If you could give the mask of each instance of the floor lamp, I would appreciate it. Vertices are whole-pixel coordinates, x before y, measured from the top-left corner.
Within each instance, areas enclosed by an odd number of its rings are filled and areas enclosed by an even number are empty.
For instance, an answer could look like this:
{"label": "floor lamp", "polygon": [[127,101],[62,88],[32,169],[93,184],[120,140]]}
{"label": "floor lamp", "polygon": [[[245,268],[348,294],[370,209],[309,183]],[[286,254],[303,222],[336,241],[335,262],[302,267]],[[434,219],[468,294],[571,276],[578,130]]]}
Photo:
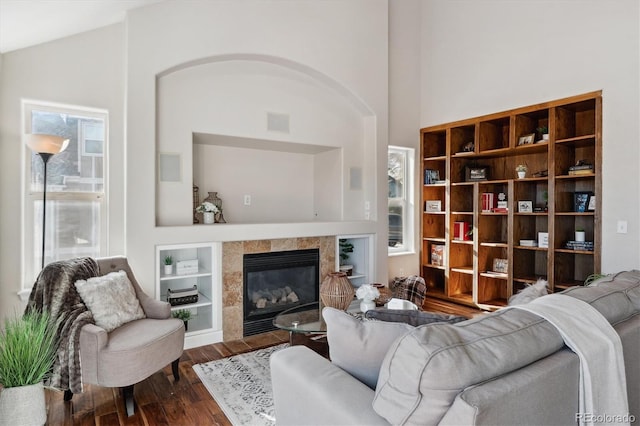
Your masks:
{"label": "floor lamp", "polygon": [[43,162],[43,202],[42,225],[42,269],[44,268],[45,260],[45,243],[46,209],[47,177],[47,163],[52,156],[65,150],[69,143],[69,139],[53,135],[45,134],[39,134],[35,133],[26,135],[26,143],[29,148],[40,156]]}

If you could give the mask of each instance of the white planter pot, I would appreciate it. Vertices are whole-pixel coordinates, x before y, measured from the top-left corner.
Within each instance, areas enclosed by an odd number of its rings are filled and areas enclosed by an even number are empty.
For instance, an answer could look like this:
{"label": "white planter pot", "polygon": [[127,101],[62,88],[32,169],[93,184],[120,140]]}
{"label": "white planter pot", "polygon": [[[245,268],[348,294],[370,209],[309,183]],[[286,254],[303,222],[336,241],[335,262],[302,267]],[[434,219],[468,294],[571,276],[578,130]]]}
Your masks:
{"label": "white planter pot", "polygon": [[583,231],[576,231],[575,234],[575,241],[578,242],[585,242],[585,232]]}
{"label": "white planter pot", "polygon": [[167,275],[171,275],[173,271],[173,265],[164,265],[164,274]]}
{"label": "white planter pot", "polygon": [[37,384],[3,389],[0,393],[0,424],[11,425],[45,425],[47,418],[45,396],[43,384],[41,382]]}
{"label": "white planter pot", "polygon": [[204,212],[203,215],[204,223],[207,224],[213,224],[214,222],[214,215],[216,215],[212,212]]}
{"label": "white planter pot", "polygon": [[519,179],[521,179],[525,178],[526,174],[526,172],[524,171],[518,171],[517,174]]}
{"label": "white planter pot", "polygon": [[544,134],[543,133],[542,138],[544,141],[548,141],[549,139],[549,134],[547,133],[548,134]]}

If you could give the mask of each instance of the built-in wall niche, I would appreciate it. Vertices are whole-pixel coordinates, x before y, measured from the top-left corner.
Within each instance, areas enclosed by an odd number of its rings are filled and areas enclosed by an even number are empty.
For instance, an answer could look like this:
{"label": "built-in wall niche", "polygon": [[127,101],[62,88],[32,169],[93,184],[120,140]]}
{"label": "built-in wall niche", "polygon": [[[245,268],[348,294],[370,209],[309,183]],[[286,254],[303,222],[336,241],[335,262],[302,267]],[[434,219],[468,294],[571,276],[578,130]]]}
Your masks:
{"label": "built-in wall niche", "polygon": [[204,133],[193,133],[193,183],[198,186],[200,199],[204,199],[208,192],[216,191],[223,202],[224,216],[227,223],[273,223],[341,220],[341,189],[342,185],[341,148],[328,146]]}

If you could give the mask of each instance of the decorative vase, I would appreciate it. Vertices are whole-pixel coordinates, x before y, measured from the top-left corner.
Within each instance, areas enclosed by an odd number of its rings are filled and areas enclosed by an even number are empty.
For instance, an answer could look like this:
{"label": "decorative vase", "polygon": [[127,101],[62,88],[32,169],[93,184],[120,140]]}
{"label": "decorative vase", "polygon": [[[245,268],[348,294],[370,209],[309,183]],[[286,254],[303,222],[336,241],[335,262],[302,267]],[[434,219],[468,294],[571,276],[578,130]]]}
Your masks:
{"label": "decorative vase", "polygon": [[542,139],[545,141],[548,141],[549,139],[549,135],[550,134],[546,133],[542,135]]}
{"label": "decorative vase", "polygon": [[518,178],[521,179],[525,178],[526,174],[526,172],[524,171],[517,171]]}
{"label": "decorative vase", "polygon": [[575,231],[575,241],[578,242],[585,242],[585,231]]}
{"label": "decorative vase", "polygon": [[164,274],[167,275],[171,275],[172,273],[172,269],[173,265],[172,264],[168,265],[165,264],[164,267]]}
{"label": "decorative vase", "polygon": [[360,310],[363,314],[364,313],[371,309],[374,309],[376,305],[374,301],[372,300],[362,299],[362,300],[360,304]]}
{"label": "decorative vase", "polygon": [[0,393],[0,420],[2,424],[11,425],[45,425],[47,418],[44,387],[42,382],[33,385],[21,386],[3,389]]}
{"label": "decorative vase", "polygon": [[355,293],[354,289],[344,272],[332,272],[324,279],[320,287],[320,298],[325,306],[332,307],[341,310],[346,310],[353,300]]}
{"label": "decorative vase", "polygon": [[188,331],[188,321],[183,321],[185,329],[185,332]]}
{"label": "decorative vase", "polygon": [[223,214],[222,204],[222,200],[217,196],[217,192],[208,192],[208,196],[202,202],[208,201],[215,205],[218,209],[218,213],[215,214],[215,223],[226,223]]}
{"label": "decorative vase", "polygon": [[215,214],[212,212],[204,212],[203,215],[203,219],[205,224],[213,224],[215,221]]}

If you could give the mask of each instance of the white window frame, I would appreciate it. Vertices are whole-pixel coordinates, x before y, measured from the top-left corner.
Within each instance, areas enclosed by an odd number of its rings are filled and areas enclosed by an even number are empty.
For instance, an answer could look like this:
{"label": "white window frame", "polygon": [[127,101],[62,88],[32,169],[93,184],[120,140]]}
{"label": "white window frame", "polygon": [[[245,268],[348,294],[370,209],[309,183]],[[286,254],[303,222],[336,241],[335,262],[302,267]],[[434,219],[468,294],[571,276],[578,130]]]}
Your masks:
{"label": "white window frame", "polygon": [[415,149],[407,147],[388,145],[388,155],[393,152],[402,154],[405,158],[405,163],[403,193],[400,202],[402,206],[403,215],[402,219],[403,223],[403,242],[402,247],[388,247],[388,255],[391,256],[409,254],[415,253],[415,212],[415,181],[414,177],[415,163]]}
{"label": "white window frame", "polygon": [[[22,218],[21,231],[23,244],[21,268],[22,272],[22,294],[30,291],[36,278],[32,272],[37,269],[33,255],[35,251],[33,229],[34,217],[34,201],[41,200],[43,196],[43,191],[32,190],[31,183],[31,160],[32,152],[27,146],[25,140],[26,135],[32,132],[32,110],[75,115],[104,120],[105,132],[105,138],[103,146],[103,192],[65,192],[47,191],[47,202],[56,200],[79,201],[92,201],[99,202],[100,208],[100,252],[104,257],[108,252],[108,182],[109,120],[108,110],[33,100],[23,99],[21,103],[22,117],[22,143],[23,147],[22,156],[23,172],[21,177],[22,197]],[[41,241],[41,236],[36,240]],[[78,156],[82,155],[78,151]]]}

